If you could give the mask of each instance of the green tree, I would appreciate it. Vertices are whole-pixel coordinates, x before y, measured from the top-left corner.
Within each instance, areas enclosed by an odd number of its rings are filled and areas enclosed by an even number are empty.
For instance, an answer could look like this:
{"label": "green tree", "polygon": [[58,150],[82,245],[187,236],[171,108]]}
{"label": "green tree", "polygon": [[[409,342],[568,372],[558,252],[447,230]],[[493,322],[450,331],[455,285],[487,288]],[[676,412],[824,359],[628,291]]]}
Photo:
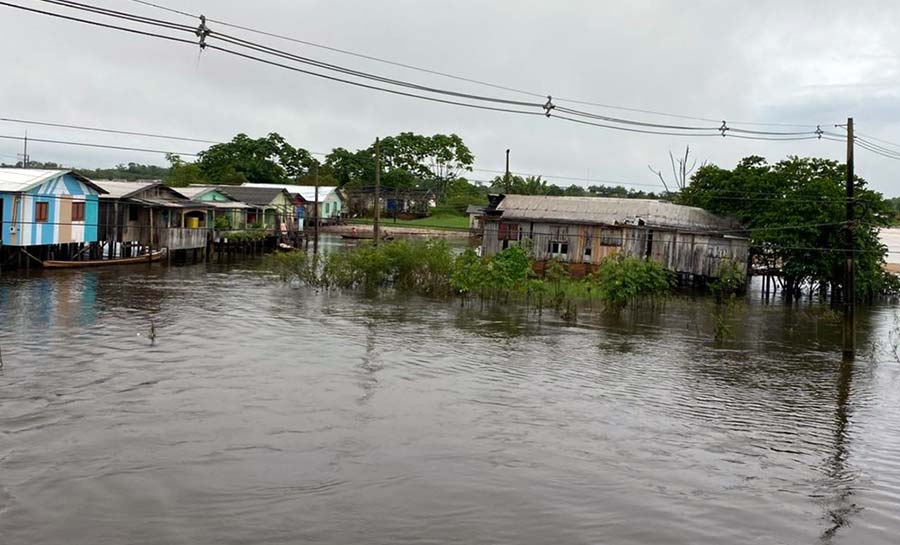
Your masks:
{"label": "green tree", "polygon": [[[781,267],[786,293],[790,296],[799,294],[802,287],[816,288],[822,286],[830,286],[833,296],[839,294],[842,285],[845,239],[845,187],[846,165],[826,159],[791,157],[772,166],[759,156],[744,158],[732,171],[708,164],[696,170],[689,186],[681,192],[678,202],[703,208],[716,213],[734,217],[749,229],[753,257],[769,265]],[[879,241],[877,231],[891,222],[891,212],[882,195],[867,188],[864,180],[857,177],[855,181],[855,193],[858,204],[855,230],[857,253],[856,282],[858,298],[871,298],[884,288],[887,279],[882,267],[887,250]]]}
{"label": "green tree", "polygon": [[174,187],[185,187],[191,184],[205,183],[206,181],[198,164],[185,162],[181,157],[175,154],[167,154],[167,159],[170,163],[170,167],[168,173],[164,179],[166,185]]}
{"label": "green tree", "polygon": [[215,184],[236,185],[247,182],[252,183],[287,183],[307,174],[314,161],[309,152],[301,148],[295,148],[289,144],[278,133],[272,133],[265,137],[254,139],[242,133],[234,137],[231,142],[214,145],[199,154],[197,162],[204,177]]}

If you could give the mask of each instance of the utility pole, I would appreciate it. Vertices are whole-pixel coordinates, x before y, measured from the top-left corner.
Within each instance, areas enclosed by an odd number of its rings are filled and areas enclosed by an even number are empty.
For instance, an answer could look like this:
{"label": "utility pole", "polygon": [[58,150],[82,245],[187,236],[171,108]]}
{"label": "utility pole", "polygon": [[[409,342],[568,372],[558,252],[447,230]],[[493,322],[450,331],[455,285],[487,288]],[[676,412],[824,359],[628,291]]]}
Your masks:
{"label": "utility pole", "polygon": [[854,173],[854,129],[853,118],[848,118],[846,127],[847,133],[846,188],[846,221],[845,230],[847,247],[846,251],[844,273],[844,294],[843,351],[843,358],[848,361],[853,361],[855,354],[855,262],[855,226]]}
{"label": "utility pole", "polygon": [[29,161],[28,152],[28,139],[27,130],[25,130],[24,143],[24,147],[22,155],[21,153],[22,159],[22,168],[28,168]]}
{"label": "utility pole", "polygon": [[373,226],[374,244],[377,246],[379,242],[380,234],[380,228],[379,224],[380,220],[380,175],[381,167],[380,146],[380,142],[379,138],[376,138],[375,145],[375,179],[374,202],[374,217]]}
{"label": "utility pole", "polygon": [[510,189],[510,172],[509,163],[510,149],[506,149],[506,166],[505,171],[504,184],[505,192],[509,193]]}
{"label": "utility pole", "polygon": [[314,182],[315,186],[314,195],[314,219],[313,217],[314,225],[314,254],[317,254],[319,243],[319,189],[318,166],[317,160],[314,166]]}

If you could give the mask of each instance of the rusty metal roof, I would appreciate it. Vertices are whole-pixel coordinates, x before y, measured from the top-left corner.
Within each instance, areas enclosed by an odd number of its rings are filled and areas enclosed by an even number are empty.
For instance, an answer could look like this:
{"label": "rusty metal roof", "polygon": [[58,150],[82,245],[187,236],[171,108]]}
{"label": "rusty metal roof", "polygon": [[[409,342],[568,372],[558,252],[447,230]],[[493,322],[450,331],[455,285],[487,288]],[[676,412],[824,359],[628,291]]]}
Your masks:
{"label": "rusty metal roof", "polygon": [[645,225],[655,227],[694,231],[715,229],[720,230],[736,230],[742,228],[737,222],[729,218],[721,217],[699,208],[680,205],[658,200],[593,197],[574,197],[506,195],[496,207],[501,219],[588,224],[621,225]]}

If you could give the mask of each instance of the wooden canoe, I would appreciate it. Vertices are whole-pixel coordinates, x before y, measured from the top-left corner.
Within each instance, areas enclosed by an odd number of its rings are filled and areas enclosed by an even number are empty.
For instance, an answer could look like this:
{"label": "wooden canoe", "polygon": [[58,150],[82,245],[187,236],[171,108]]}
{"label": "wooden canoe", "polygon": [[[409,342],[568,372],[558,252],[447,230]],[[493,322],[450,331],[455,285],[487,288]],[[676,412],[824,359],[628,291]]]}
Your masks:
{"label": "wooden canoe", "polygon": [[149,255],[145,254],[140,256],[128,258],[93,260],[71,261],[49,260],[42,262],[44,268],[80,268],[121,265],[138,264],[159,261],[165,253],[164,251],[156,251]]}

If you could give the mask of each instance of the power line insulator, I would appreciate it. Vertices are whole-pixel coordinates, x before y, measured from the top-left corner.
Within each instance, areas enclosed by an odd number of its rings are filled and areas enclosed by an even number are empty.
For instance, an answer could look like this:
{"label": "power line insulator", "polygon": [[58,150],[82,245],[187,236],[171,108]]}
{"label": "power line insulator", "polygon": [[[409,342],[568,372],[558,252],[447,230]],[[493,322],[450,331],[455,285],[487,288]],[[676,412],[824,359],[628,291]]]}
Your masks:
{"label": "power line insulator", "polygon": [[721,132],[722,137],[726,137],[726,131],[730,130],[725,120],[723,120],[721,125],[718,130]]}
{"label": "power line insulator", "polygon": [[200,15],[200,24],[195,31],[195,33],[199,39],[199,45],[202,50],[207,48],[206,39],[211,33],[206,23],[206,19],[205,15]]}
{"label": "power line insulator", "polygon": [[550,116],[551,118],[551,111],[557,107],[552,103],[552,98],[549,94],[547,97],[547,101],[543,106],[543,108],[545,112],[545,116],[549,118]]}

